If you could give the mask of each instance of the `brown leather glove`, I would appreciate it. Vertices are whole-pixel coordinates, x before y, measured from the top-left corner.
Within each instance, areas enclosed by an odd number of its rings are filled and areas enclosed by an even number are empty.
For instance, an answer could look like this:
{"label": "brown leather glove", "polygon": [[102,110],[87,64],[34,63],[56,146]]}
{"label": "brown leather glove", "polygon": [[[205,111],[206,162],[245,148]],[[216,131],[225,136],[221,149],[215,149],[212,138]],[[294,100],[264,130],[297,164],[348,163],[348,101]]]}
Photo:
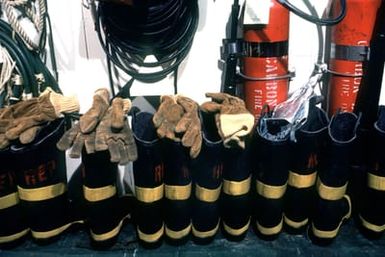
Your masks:
{"label": "brown leather glove", "polygon": [[190,148],[190,158],[196,158],[200,152],[202,143],[201,127],[201,123],[199,117],[199,113],[198,115],[199,108],[198,104],[191,99],[187,97],[181,96],[177,96],[177,103],[182,106],[184,110],[184,114],[180,120],[177,124],[175,130],[176,133],[183,133],[182,141],[182,145]]}
{"label": "brown leather glove", "polygon": [[175,135],[175,129],[177,124],[182,117],[183,113],[183,107],[179,105],[176,101],[175,96],[165,95],[160,98],[161,104],[156,112],[153,117],[153,122],[156,129],[157,127],[157,133],[159,138],[167,138],[176,142],[181,142],[180,138]]}
{"label": "brown leather glove", "polygon": [[109,104],[109,94],[108,90],[103,88],[96,90],[93,98],[93,102],[91,108],[83,115],[81,117],[78,123],[73,126],[72,128],[65,132],[57,144],[57,149],[64,151],[72,147],[71,151],[69,155],[72,158],[80,158],[82,150],[85,145],[87,153],[95,153],[95,140],[96,128],[99,123],[102,119],[106,112],[108,108]]}
{"label": "brown leather glove", "polygon": [[79,111],[79,104],[77,99],[73,97],[66,97],[53,91],[52,89],[48,88],[38,98],[34,98],[24,101],[22,101],[14,105],[7,107],[10,121],[5,130],[5,136],[7,140],[12,140],[19,139],[20,142],[24,144],[32,142],[43,123],[54,120],[60,117],[62,113],[70,113]]}
{"label": "brown leather glove", "polygon": [[245,148],[245,144],[244,140],[251,132],[254,125],[254,117],[246,108],[245,104],[243,100],[237,97],[224,93],[206,93],[206,97],[211,97],[212,101],[203,103],[201,106],[201,109],[206,112],[215,113],[216,123],[219,133],[224,142],[224,146],[228,148],[236,146],[241,148]]}
{"label": "brown leather glove", "polygon": [[131,108],[131,101],[128,99],[124,99],[117,97],[112,102],[111,106],[103,117],[96,130],[95,149],[97,151],[109,150],[111,158],[111,162],[117,162],[122,165],[137,159],[137,150],[135,141],[131,130],[127,121],[126,115]]}

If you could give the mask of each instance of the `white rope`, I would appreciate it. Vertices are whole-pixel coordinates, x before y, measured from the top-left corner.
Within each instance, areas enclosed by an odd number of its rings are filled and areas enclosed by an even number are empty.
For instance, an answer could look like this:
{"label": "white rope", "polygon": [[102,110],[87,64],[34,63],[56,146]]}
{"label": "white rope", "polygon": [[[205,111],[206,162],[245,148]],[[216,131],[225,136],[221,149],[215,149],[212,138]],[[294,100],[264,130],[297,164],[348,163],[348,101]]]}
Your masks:
{"label": "white rope", "polygon": [[[31,50],[38,50],[40,43],[42,31],[44,30],[45,23],[46,7],[45,0],[2,0],[3,7],[9,23],[13,29],[23,40],[27,46]],[[30,37],[26,31],[26,28],[23,27],[20,22],[20,18],[16,10],[20,11],[22,16],[29,19],[35,28],[38,35],[38,40],[35,40]]]}
{"label": "white rope", "polygon": [[4,91],[7,90],[7,99],[10,96],[12,91],[10,87],[11,78],[16,65],[16,62],[14,61],[5,47],[0,46],[0,57],[1,61],[0,82],[0,94],[3,94]]}

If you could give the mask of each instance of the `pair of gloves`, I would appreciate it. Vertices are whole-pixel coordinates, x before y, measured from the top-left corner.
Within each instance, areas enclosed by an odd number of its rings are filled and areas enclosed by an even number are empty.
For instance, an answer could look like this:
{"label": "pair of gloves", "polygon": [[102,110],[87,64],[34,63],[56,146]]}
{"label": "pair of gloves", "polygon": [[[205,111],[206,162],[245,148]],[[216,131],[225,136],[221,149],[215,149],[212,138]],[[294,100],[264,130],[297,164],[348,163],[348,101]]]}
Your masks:
{"label": "pair of gloves", "polygon": [[85,114],[80,117],[79,122],[75,124],[72,128],[65,132],[57,144],[58,149],[64,151],[72,147],[70,154],[70,158],[80,158],[84,146],[87,153],[91,154],[97,151],[102,151],[109,150],[111,161],[123,165],[129,162],[137,159],[137,150],[131,129],[128,124],[126,115],[132,107],[130,100],[118,97],[113,99],[111,105],[109,103],[110,95],[107,89],[103,88],[95,91],[91,108]]}
{"label": "pair of gloves", "polygon": [[201,124],[199,117],[199,110],[214,114],[218,131],[222,139],[225,147],[230,148],[234,147],[245,148],[245,139],[251,132],[254,125],[254,117],[246,108],[244,101],[240,98],[223,93],[207,93],[205,97],[210,97],[213,101],[205,102],[200,106],[188,97],[178,95],[174,96],[166,95],[161,97],[160,101],[161,103],[153,118],[153,123],[157,129],[157,133],[160,138],[167,138],[176,142],[181,142],[183,146],[190,148],[190,158],[196,158],[200,151],[202,143]]}
{"label": "pair of gloves", "polygon": [[39,97],[35,97],[27,100],[21,101],[15,104],[0,109],[0,149],[6,148],[12,140],[19,140],[20,143],[27,144],[32,142],[45,123],[52,121],[62,116],[63,113],[79,112],[79,101],[74,97],[67,97],[55,92],[51,88],[47,88]]}

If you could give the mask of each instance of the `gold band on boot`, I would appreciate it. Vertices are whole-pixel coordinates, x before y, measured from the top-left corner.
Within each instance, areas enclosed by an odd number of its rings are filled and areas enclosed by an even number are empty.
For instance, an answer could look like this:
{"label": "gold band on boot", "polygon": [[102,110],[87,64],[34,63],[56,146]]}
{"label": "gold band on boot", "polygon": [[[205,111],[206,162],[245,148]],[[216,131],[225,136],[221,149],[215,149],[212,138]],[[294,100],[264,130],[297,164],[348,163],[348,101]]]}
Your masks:
{"label": "gold band on boot", "polygon": [[305,219],[305,220],[297,222],[298,221],[294,221],[290,219],[286,216],[284,214],[284,220],[285,224],[286,224],[291,227],[295,229],[298,229],[304,227],[308,222],[308,218]]}
{"label": "gold band on boot", "polygon": [[98,234],[94,233],[91,229],[90,232],[91,236],[94,241],[98,241],[99,242],[108,240],[113,238],[118,235],[118,234],[120,231],[123,224],[125,218],[123,218],[116,227],[111,230],[108,232],[102,234]]}
{"label": "gold band on boot", "polygon": [[152,234],[147,234],[143,232],[138,228],[137,229],[139,239],[147,243],[152,243],[156,242],[161,238],[164,233],[164,224],[162,224],[162,227],[156,232]]}
{"label": "gold band on boot", "polygon": [[276,186],[268,185],[258,180],[256,182],[256,187],[258,194],[268,199],[279,199],[284,195],[286,190],[287,184],[285,184],[280,186]]}
{"label": "gold band on boot", "polygon": [[213,202],[217,201],[220,195],[221,191],[221,186],[215,189],[210,189],[202,187],[197,184],[196,183],[195,191],[195,195],[198,200],[205,202]]}
{"label": "gold band on boot", "polygon": [[191,222],[187,227],[179,231],[175,231],[168,228],[166,224],[165,229],[165,234],[170,238],[176,240],[180,239],[186,236],[190,233],[192,225],[191,226]]}
{"label": "gold band on boot", "polygon": [[277,225],[273,227],[266,227],[262,226],[258,221],[257,224],[257,228],[258,230],[262,235],[269,236],[275,235],[281,232],[283,225],[283,219],[281,219],[280,223]]}
{"label": "gold band on boot", "polygon": [[344,197],[347,187],[348,183],[340,187],[331,187],[326,185],[322,183],[322,182],[319,177],[317,181],[317,190],[320,197],[325,200],[332,200],[330,201],[338,200]]}
{"label": "gold band on boot", "polygon": [[187,185],[165,185],[165,197],[170,200],[186,200],[190,197],[191,193],[192,183],[190,183]]}
{"label": "gold band on boot", "polygon": [[232,228],[229,226],[224,222],[223,223],[223,227],[226,232],[230,235],[235,236],[239,236],[246,232],[248,230],[250,223],[250,219],[249,219],[246,225],[240,228],[236,229]]}
{"label": "gold band on boot", "polygon": [[251,177],[250,175],[247,179],[240,181],[232,181],[223,179],[223,192],[228,195],[234,196],[238,196],[243,195],[249,192],[250,188],[251,181]]}
{"label": "gold band on boot", "polygon": [[384,231],[385,229],[385,224],[383,225],[378,225],[371,223],[366,220],[360,215],[359,216],[360,220],[362,225],[366,228],[374,232],[380,233]]}
{"label": "gold band on boot", "polygon": [[17,205],[19,203],[19,199],[18,194],[19,193],[16,192],[0,197],[0,210],[4,209]]}
{"label": "gold band on boot", "polygon": [[135,186],[135,192],[137,200],[138,200],[145,203],[151,203],[159,200],[163,198],[164,194],[164,186],[163,184],[159,186],[154,188],[147,188]]}
{"label": "gold band on boot", "polygon": [[51,199],[61,195],[66,191],[66,185],[63,183],[57,183],[57,184],[36,188],[30,189],[26,189],[19,186],[18,187],[19,198],[22,200],[27,201],[41,201]]}
{"label": "gold band on boot", "polygon": [[94,188],[90,188],[86,186],[83,185],[83,191],[85,199],[90,202],[96,202],[100,201],[105,200],[112,197],[112,196],[116,195],[116,187],[113,185],[109,185],[102,187]]}
{"label": "gold band on boot", "polygon": [[8,243],[19,239],[26,235],[29,231],[29,229],[26,229],[12,235],[4,236],[0,236],[0,243]]}
{"label": "gold band on boot", "polygon": [[349,196],[345,195],[342,197],[345,198],[348,202],[348,206],[349,210],[347,214],[343,217],[342,218],[336,229],[329,231],[325,231],[317,229],[314,225],[314,223],[312,223],[312,231],[314,235],[320,238],[329,239],[335,238],[337,235],[339,231],[341,226],[346,219],[350,218],[351,214],[351,201]]}
{"label": "gold band on boot", "polygon": [[304,188],[308,188],[314,185],[316,181],[317,176],[317,172],[314,172],[310,174],[304,175],[302,175],[292,171],[289,172],[288,185],[292,186],[290,187],[300,188],[298,189]]}
{"label": "gold band on boot", "polygon": [[203,239],[204,238],[212,237],[213,236],[217,233],[219,227],[219,223],[221,222],[218,222],[215,228],[211,230],[207,231],[198,231],[192,224],[192,233],[195,237]]}
{"label": "gold band on boot", "polygon": [[368,181],[368,187],[375,190],[380,191],[385,191],[385,177],[375,175],[371,173],[368,173],[367,177]]}

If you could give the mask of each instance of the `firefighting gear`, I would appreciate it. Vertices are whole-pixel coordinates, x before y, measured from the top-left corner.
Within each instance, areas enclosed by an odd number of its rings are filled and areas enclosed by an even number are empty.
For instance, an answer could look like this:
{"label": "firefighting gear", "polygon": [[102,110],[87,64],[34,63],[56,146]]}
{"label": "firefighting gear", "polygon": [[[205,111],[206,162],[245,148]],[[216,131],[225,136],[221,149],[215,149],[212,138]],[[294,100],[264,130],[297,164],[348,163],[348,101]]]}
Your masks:
{"label": "firefighting gear", "polygon": [[128,217],[131,208],[130,204],[126,202],[124,198],[118,196],[116,183],[117,179],[118,169],[117,164],[110,161],[109,151],[99,151],[89,154],[83,148],[82,158],[83,195],[86,201],[86,210],[87,220],[90,231],[91,242],[96,247],[100,247],[109,246],[117,237],[123,225],[124,220]]}
{"label": "firefighting gear", "polygon": [[245,141],[253,129],[254,123],[254,118],[246,108],[243,99],[223,93],[206,93],[206,97],[212,98],[212,101],[206,102],[201,105],[201,109],[205,112],[214,113],[215,115],[218,132],[223,140],[224,146],[228,148],[235,147],[245,148]]}
{"label": "firefighting gear", "polygon": [[[269,117],[270,113],[264,113],[261,117],[256,130],[255,148],[256,162],[254,165],[255,169],[254,173],[256,184],[256,194],[255,215],[257,232],[263,237],[270,238],[277,236],[281,232],[283,225],[283,201],[287,186],[289,163],[289,145],[290,125],[286,120],[280,119],[273,119]],[[279,156],[280,161],[275,160]]]}
{"label": "firefighting gear", "polygon": [[156,130],[152,122],[153,114],[146,112],[134,112],[132,116],[132,128],[138,152],[138,158],[133,163],[133,167],[135,186],[135,195],[137,200],[135,210],[133,214],[136,227],[137,236],[141,243],[148,247],[157,246],[161,243],[164,232],[163,209],[164,185],[164,165],[162,155],[163,154],[161,141],[157,138]]}
{"label": "firefighting gear", "polygon": [[153,121],[154,125],[157,129],[157,133],[159,138],[165,138],[178,142],[181,140],[175,134],[175,129],[177,124],[183,116],[183,107],[179,105],[176,101],[175,96],[163,95],[160,99],[160,105],[153,117]]}
{"label": "firefighting gear", "polygon": [[245,237],[250,225],[250,218],[251,214],[249,193],[251,184],[250,147],[246,146],[245,149],[237,148],[224,148],[223,165],[223,178],[221,204],[222,230],[226,238],[237,241],[241,240]]}
{"label": "firefighting gear", "polygon": [[12,163],[16,160],[13,160],[12,155],[9,148],[0,150],[0,203],[0,247],[18,242],[28,234],[29,230],[26,223],[25,214],[22,210],[16,182],[16,178],[14,165]]}
{"label": "firefighting gear", "polygon": [[315,209],[310,230],[314,237],[314,242],[329,242],[337,236],[342,222],[350,216],[351,210],[350,198],[345,195],[350,176],[351,160],[353,149],[355,142],[357,129],[359,125],[360,119],[357,115],[347,112],[334,114],[328,127],[328,137],[323,146],[319,158],[319,169],[316,187],[317,193]]}
{"label": "firefighting gear", "polygon": [[245,51],[245,55],[242,59],[242,67],[240,75],[245,79],[244,84],[244,90],[245,102],[248,110],[258,119],[264,106],[267,105],[272,109],[278,104],[287,99],[289,88],[289,80],[291,76],[288,71],[289,25],[290,27],[289,11],[277,0],[270,0],[269,19],[268,24],[243,24]]}
{"label": "firefighting gear", "polygon": [[87,153],[95,153],[95,140],[96,128],[104,116],[107,111],[109,107],[108,103],[109,99],[109,94],[107,89],[97,89],[94,94],[92,106],[85,114],[81,116],[79,122],[73,125],[71,129],[67,130],[57,144],[58,149],[64,151],[71,148],[70,154],[69,154],[71,158],[80,158],[83,146],[85,146]]}
{"label": "firefighting gear", "polygon": [[94,93],[92,105],[90,109],[83,115],[79,121],[80,129],[82,133],[91,133],[102,119],[106,112],[109,107],[109,100],[110,96],[108,90],[105,88],[99,88],[101,89],[97,89]]}
{"label": "firefighting gear", "polygon": [[[346,0],[348,8],[346,8],[346,16],[337,24],[330,29],[330,35],[331,40],[329,48],[331,53],[328,53],[330,78],[328,87],[329,89],[329,103],[328,112],[331,117],[339,108],[343,111],[353,112],[355,109],[356,100],[360,90],[362,78],[368,70],[366,68],[370,52],[370,44],[376,20],[376,15],[379,7],[382,1],[380,0],[359,1],[353,0]],[[334,15],[342,9],[341,4],[337,1],[332,9]],[[373,101],[374,99],[368,98],[363,101]],[[362,17],[358,23],[357,17]],[[368,87],[373,87],[373,84],[368,84]],[[377,99],[376,105],[379,103]]]}
{"label": "firefighting gear", "polygon": [[52,89],[48,88],[37,98],[34,98],[16,103],[16,104],[6,107],[4,111],[1,113],[1,117],[5,132],[2,145],[6,145],[6,141],[18,139],[23,144],[27,144],[33,141],[41,126],[48,121],[52,121],[60,117],[62,113],[69,113],[79,111],[79,103],[75,97],[66,97],[53,91]]}
{"label": "firefighting gear", "polygon": [[326,113],[322,110],[315,106],[315,102],[310,103],[309,110],[306,122],[295,132],[295,142],[290,142],[290,152],[289,173],[286,192],[284,198],[284,221],[287,227],[293,232],[299,232],[306,227],[312,212],[315,199],[315,184],[317,176],[318,164],[318,159],[321,143],[325,140],[327,133],[327,127],[329,123]]}
{"label": "firefighting gear", "polygon": [[110,152],[111,162],[116,162],[122,165],[126,164],[130,161],[133,161],[137,159],[137,153],[136,144],[126,118],[126,113],[131,109],[131,103],[129,99],[124,99],[117,97],[112,102],[111,106],[101,120],[96,128],[95,137],[95,151],[102,151],[107,150]]}
{"label": "firefighting gear", "polygon": [[192,216],[192,233],[194,241],[198,243],[208,243],[212,241],[217,233],[220,223],[220,202],[219,198],[221,193],[223,165],[223,143],[216,127],[214,114],[201,112],[202,124],[202,132],[203,142],[201,152],[195,160],[192,160],[192,170],[194,185]]}
{"label": "firefighting gear", "polygon": [[11,149],[15,159],[24,161],[15,162],[16,168],[17,187],[21,205],[26,216],[31,233],[33,238],[39,241],[44,241],[56,238],[72,224],[69,202],[67,198],[67,185],[65,158],[65,153],[56,149],[56,143],[64,132],[64,119],[58,119],[45,125],[34,141],[30,144],[26,145],[20,144],[12,144]]}
{"label": "firefighting gear", "polygon": [[367,169],[365,173],[364,188],[364,195],[359,215],[359,222],[362,228],[370,232],[367,234],[380,235],[385,231],[385,207],[383,203],[385,200],[385,189],[384,185],[385,177],[385,152],[383,148],[385,140],[385,107],[381,105],[378,119],[375,124],[370,137],[369,149],[365,149],[370,152]]}
{"label": "firefighting gear", "polygon": [[190,169],[189,156],[187,151],[180,142],[176,142],[168,140],[164,140],[164,175],[165,191],[164,208],[165,212],[164,216],[165,220],[165,234],[170,243],[175,244],[185,243],[189,236],[191,229],[191,202],[192,182]]}
{"label": "firefighting gear", "polygon": [[182,145],[190,149],[190,157],[194,159],[197,157],[201,149],[202,142],[201,127],[201,123],[198,114],[199,109],[198,104],[191,99],[187,97],[178,95],[176,98],[178,104],[182,106],[184,110],[184,114],[180,120],[177,124],[175,130],[176,133],[183,133],[182,141]]}

